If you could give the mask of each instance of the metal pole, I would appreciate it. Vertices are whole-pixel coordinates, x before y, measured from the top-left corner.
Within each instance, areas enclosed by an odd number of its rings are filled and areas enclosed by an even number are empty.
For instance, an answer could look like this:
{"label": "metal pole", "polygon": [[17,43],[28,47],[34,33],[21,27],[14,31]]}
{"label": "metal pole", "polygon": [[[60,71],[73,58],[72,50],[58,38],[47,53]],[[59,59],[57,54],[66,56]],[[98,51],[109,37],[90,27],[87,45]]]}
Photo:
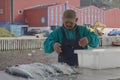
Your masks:
{"label": "metal pole", "polygon": [[14,22],[14,0],[11,0],[11,10],[10,10],[11,12],[10,15],[11,13],[10,18],[10,23],[13,24]]}

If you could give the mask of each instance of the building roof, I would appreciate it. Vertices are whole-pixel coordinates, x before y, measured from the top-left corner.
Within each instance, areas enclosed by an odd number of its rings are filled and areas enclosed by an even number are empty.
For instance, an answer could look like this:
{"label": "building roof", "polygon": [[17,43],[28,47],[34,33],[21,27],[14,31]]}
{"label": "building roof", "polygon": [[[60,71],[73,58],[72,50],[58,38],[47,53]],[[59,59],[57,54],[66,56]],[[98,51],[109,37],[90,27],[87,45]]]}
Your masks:
{"label": "building roof", "polygon": [[51,4],[42,4],[30,7],[24,9],[24,10],[33,9],[46,7],[52,6],[59,5],[58,3],[55,3]]}

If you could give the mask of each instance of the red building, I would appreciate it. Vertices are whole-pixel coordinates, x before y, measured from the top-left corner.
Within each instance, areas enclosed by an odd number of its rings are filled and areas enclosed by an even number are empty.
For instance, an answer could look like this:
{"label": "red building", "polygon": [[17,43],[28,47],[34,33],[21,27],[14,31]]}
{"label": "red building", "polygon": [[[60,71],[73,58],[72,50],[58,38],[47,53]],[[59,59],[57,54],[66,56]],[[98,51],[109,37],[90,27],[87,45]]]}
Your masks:
{"label": "red building", "polygon": [[[69,8],[74,9],[77,13],[78,19],[79,17],[78,24],[82,25],[84,24],[88,24],[95,25],[93,24],[97,21],[103,22],[102,23],[106,24],[107,27],[120,27],[120,10],[118,9],[114,9],[105,11],[102,9],[98,8],[94,6],[84,7],[86,8],[80,8],[80,0],[46,0],[12,0],[0,0],[0,26],[4,26],[2,25],[8,26],[12,23],[13,24],[27,24],[31,27],[39,27],[52,26],[61,25],[62,23],[62,14],[65,9]],[[67,4],[64,3],[68,2],[67,3]]]}
{"label": "red building", "polygon": [[32,8],[26,9],[24,11],[25,22],[31,27],[40,27],[53,26],[62,25],[62,15],[65,9],[66,11],[67,7],[67,4],[52,4],[50,5],[45,5]]}
{"label": "red building", "polygon": [[116,8],[108,10],[105,11],[106,16],[106,20],[105,20],[107,27],[112,28],[120,28],[120,9]]}
{"label": "red building", "polygon": [[10,20],[10,15],[11,11],[9,10],[11,10],[10,5],[11,7],[10,2],[10,0],[0,0],[0,22],[5,22],[5,21],[9,22]]}
{"label": "red building", "polygon": [[78,24],[82,25],[85,24],[89,24],[93,25],[96,24],[94,23],[98,21],[104,23],[105,23],[105,11],[102,9],[98,8],[94,6],[90,6],[88,7],[82,8],[68,7],[76,11],[77,15],[77,16],[79,19],[78,20]]}
{"label": "red building", "polygon": [[96,21],[97,23],[97,21],[101,22],[106,25],[107,28],[120,28],[120,9],[117,8],[108,10],[101,9],[94,6],[88,6],[90,7],[79,8],[69,7],[72,9],[76,11],[77,13],[77,15],[79,19],[78,20],[78,24],[82,25],[85,24],[89,24],[94,25]]}
{"label": "red building", "polygon": [[80,17],[81,21],[80,19],[80,24],[89,24],[93,25],[96,24],[94,23],[98,21],[104,23],[105,23],[105,14],[104,10],[101,9],[94,6],[90,6],[88,7],[82,8],[81,11],[81,19]]}
{"label": "red building", "polygon": [[11,3],[10,5],[11,1],[9,0],[0,0],[0,26],[5,26],[8,30],[9,28],[9,24],[11,21],[11,13],[10,15],[11,11],[11,7],[10,9]]}
{"label": "red building", "polygon": [[[0,21],[7,21],[7,22],[11,21],[11,23],[15,23],[19,24],[20,23],[24,23],[24,18],[23,13],[24,9],[37,6],[50,4],[59,3],[64,3],[67,1],[65,0],[33,0],[35,1],[31,0],[0,0]],[[79,0],[66,0],[68,1],[70,5],[77,7],[80,7],[80,1]],[[74,3],[72,2],[74,1]]]}
{"label": "red building", "polygon": [[[105,14],[104,10],[98,8],[94,6],[86,7],[81,9],[70,6],[72,5],[66,4],[54,4],[56,5],[51,5],[41,6],[29,9],[27,9],[24,11],[25,17],[29,26],[32,27],[36,27],[51,26],[62,25],[62,15],[64,10],[69,8],[75,10],[77,14],[78,19],[79,17],[78,21],[78,24],[82,25],[85,24],[90,24],[94,25],[95,23],[95,22],[99,21],[103,23],[105,23]],[[46,22],[42,23],[42,20]]]}

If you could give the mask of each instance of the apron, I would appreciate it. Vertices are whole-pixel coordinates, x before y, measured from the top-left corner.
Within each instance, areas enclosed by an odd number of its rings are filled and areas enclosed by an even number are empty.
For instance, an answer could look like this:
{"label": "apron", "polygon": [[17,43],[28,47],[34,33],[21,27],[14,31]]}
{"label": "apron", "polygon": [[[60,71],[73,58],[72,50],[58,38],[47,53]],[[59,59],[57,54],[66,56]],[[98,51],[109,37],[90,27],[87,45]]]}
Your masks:
{"label": "apron", "polygon": [[81,49],[83,48],[79,46],[78,42],[80,38],[80,36],[78,28],[76,28],[76,39],[75,40],[73,39],[67,39],[65,33],[64,29],[62,28],[61,27],[62,31],[62,35],[63,35],[61,48],[62,50],[62,54],[61,52],[58,56],[58,62],[62,63],[66,63],[71,66],[78,66],[78,59],[77,54],[74,54],[74,50],[77,49]]}

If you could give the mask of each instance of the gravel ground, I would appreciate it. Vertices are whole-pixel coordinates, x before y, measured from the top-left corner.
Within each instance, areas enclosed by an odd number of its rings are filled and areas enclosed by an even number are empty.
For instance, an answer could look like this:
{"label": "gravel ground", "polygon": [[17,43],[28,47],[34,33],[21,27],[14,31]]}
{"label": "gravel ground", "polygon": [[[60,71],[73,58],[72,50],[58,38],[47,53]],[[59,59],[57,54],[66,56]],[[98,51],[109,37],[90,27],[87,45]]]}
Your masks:
{"label": "gravel ground", "polygon": [[46,63],[57,63],[57,54],[56,53],[50,54],[45,54],[43,50],[36,49],[38,50],[24,50],[20,51],[22,50],[18,51],[7,51],[1,52],[0,50],[0,70],[2,70],[7,69],[5,68],[11,66],[16,65],[22,64],[33,63],[37,62]]}

